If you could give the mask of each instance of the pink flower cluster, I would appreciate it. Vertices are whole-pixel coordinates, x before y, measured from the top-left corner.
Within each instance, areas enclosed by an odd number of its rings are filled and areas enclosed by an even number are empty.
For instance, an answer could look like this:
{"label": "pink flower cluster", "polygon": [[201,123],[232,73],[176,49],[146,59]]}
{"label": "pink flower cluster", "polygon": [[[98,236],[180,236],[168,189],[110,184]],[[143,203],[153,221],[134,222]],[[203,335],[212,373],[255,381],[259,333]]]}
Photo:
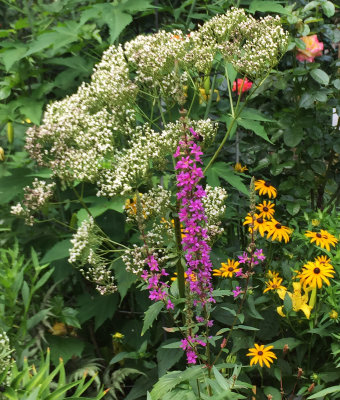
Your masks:
{"label": "pink flower cluster", "polygon": [[252,267],[253,266],[259,264],[259,261],[261,261],[265,260],[266,257],[264,256],[262,248],[254,252],[252,257],[249,257],[248,253],[246,252],[242,253],[244,254],[240,256],[238,256],[240,265],[241,264],[247,264]]}
{"label": "pink flower cluster", "polygon": [[166,289],[169,285],[161,281],[161,277],[170,275],[163,269],[160,269],[157,261],[153,255],[149,255],[146,260],[149,267],[150,271],[144,270],[141,276],[144,280],[148,282],[149,296],[150,299],[156,301],[167,301],[167,309],[174,309],[174,305],[168,297]]}
{"label": "pink flower cluster", "polygon": [[196,346],[200,345],[204,347],[206,346],[206,343],[198,338],[197,335],[194,337],[188,336],[187,339],[183,339],[182,338],[180,347],[185,351],[186,351],[187,359],[188,364],[196,364],[197,357]]}
{"label": "pink flower cluster", "polygon": [[324,48],[324,46],[323,42],[319,42],[317,35],[309,35],[311,36],[306,36],[299,38],[305,43],[306,47],[307,48],[303,49],[297,48],[298,52],[296,56],[297,59],[301,62],[305,61],[310,62],[314,62],[314,58],[317,57],[321,56]]}
{"label": "pink flower cluster", "polygon": [[[203,176],[203,172],[199,164],[203,164],[200,157],[203,154],[200,147],[192,140],[188,140],[187,136],[180,143],[173,157],[180,158],[176,165],[177,175],[177,185],[178,191],[177,196],[181,203],[181,207],[179,213],[179,218],[185,227],[185,234],[182,239],[183,248],[188,267],[186,272],[190,290],[195,296],[194,305],[200,304],[203,306],[208,302],[213,302],[211,276],[212,266],[210,258],[211,249],[207,242],[207,230],[205,226],[207,219],[201,199],[206,196],[206,193],[198,183]],[[190,131],[194,138],[199,138],[198,134],[190,127]]]}

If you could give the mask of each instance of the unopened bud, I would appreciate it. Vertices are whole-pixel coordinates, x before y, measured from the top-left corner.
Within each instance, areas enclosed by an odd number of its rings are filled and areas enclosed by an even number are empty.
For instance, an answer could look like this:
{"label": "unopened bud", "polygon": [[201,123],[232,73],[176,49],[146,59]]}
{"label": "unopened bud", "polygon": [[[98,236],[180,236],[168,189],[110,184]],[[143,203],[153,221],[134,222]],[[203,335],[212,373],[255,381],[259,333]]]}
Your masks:
{"label": "unopened bud", "polygon": [[224,338],[221,344],[221,347],[222,349],[225,348],[225,347],[227,343],[227,342],[226,338]]}
{"label": "unopened bud", "polygon": [[5,159],[5,153],[3,148],[1,146],[0,149],[0,161],[4,161]]}
{"label": "unopened bud", "polygon": [[308,391],[310,393],[312,393],[313,389],[314,391],[315,383],[314,382],[309,386]]}
{"label": "unopened bud", "polygon": [[273,398],[274,397],[270,394],[268,394],[267,397],[268,400],[272,400]]}
{"label": "unopened bud", "polygon": [[283,348],[283,354],[286,355],[288,353],[289,349],[289,348],[288,344],[285,344]]}
{"label": "unopened bud", "polygon": [[302,368],[298,367],[298,372],[297,377],[298,379],[303,375],[303,371]]}
{"label": "unopened bud", "polygon": [[11,145],[13,143],[14,135],[14,131],[13,124],[12,122],[8,122],[7,125],[7,135],[8,141]]}

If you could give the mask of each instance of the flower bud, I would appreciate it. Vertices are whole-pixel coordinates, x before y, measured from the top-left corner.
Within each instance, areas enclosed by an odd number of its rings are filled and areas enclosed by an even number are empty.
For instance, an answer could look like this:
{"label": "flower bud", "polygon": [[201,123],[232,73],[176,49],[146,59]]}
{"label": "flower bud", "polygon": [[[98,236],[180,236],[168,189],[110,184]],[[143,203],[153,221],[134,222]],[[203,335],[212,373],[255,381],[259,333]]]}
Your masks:
{"label": "flower bud", "polygon": [[309,387],[308,389],[307,389],[309,393],[313,393],[312,392],[314,389],[315,385],[314,381]]}
{"label": "flower bud", "polygon": [[298,379],[303,375],[303,371],[302,368],[298,367],[298,372],[297,377]]}
{"label": "flower bud", "polygon": [[5,159],[5,153],[3,148],[1,146],[0,149],[0,161],[4,161]]}
{"label": "flower bud", "polygon": [[226,338],[224,338],[221,344],[221,347],[222,349],[225,348],[225,347],[227,343],[227,342]]}
{"label": "flower bud", "polygon": [[289,349],[289,348],[288,344],[285,344],[283,348],[283,354],[286,355],[288,353]]}
{"label": "flower bud", "polygon": [[14,139],[14,131],[13,124],[12,122],[8,122],[7,125],[7,136],[9,144],[12,144]]}

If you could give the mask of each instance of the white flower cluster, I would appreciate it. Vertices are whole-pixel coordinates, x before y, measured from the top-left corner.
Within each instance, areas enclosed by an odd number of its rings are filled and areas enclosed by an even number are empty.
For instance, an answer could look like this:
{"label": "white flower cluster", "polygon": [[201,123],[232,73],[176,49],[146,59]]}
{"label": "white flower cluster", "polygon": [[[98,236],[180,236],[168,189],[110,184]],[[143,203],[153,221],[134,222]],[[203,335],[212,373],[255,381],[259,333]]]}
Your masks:
{"label": "white flower cluster", "polygon": [[50,183],[49,185],[46,181],[38,180],[36,177],[32,183],[32,187],[28,186],[24,187],[24,198],[23,202],[11,207],[11,213],[15,215],[24,217],[27,225],[33,225],[34,221],[34,214],[41,210],[47,202],[53,195],[55,187],[55,183]]}
{"label": "white flower cluster", "polygon": [[[163,131],[159,132],[154,131],[146,124],[141,127],[137,127],[135,132],[131,132],[132,139],[127,143],[130,147],[124,151],[117,151],[112,162],[112,166],[104,171],[99,175],[97,184],[100,188],[97,194],[99,196],[107,196],[111,197],[119,193],[123,195],[132,192],[134,187],[139,186],[149,171],[151,162],[156,166],[163,163],[166,156],[174,152],[183,133],[183,124],[179,121],[175,123],[170,123],[166,125]],[[217,130],[217,124],[208,120],[188,121],[188,126],[192,126],[202,137],[203,143],[212,141],[216,134]]]}
{"label": "white flower cluster", "polygon": [[68,260],[70,263],[74,263],[78,262],[81,266],[80,271],[87,280],[96,283],[96,289],[102,294],[114,293],[117,289],[114,279],[110,270],[105,264],[105,262],[96,251],[102,242],[102,239],[92,217],[87,220],[84,220],[71,241],[73,246],[70,250],[70,256]]}
{"label": "white flower cluster", "polygon": [[281,56],[286,50],[288,42],[288,32],[284,31],[281,25],[279,17],[267,16],[258,20],[250,15],[246,15],[244,9],[239,9],[233,8],[224,15],[217,15],[200,27],[198,31],[198,36],[201,40],[204,47],[209,47],[219,51],[226,60],[233,64],[236,70],[254,79],[264,75],[274,67],[278,62]]}
{"label": "white flower cluster", "polygon": [[221,187],[212,187],[207,185],[205,189],[207,196],[202,198],[202,202],[204,207],[207,218],[207,232],[211,241],[224,231],[220,226],[221,220],[225,212],[226,208],[225,202],[227,197],[227,193],[225,189]]}
{"label": "white flower cluster", "polygon": [[66,182],[77,180],[94,181],[106,160],[111,158],[113,153],[121,139],[126,133],[127,128],[135,124],[135,114],[133,106],[136,95],[136,87],[129,79],[129,70],[123,54],[122,47],[112,47],[104,53],[102,61],[97,65],[90,84],[82,84],[75,94],[48,106],[43,119],[43,124],[39,127],[30,128],[27,132],[26,143],[26,149],[39,164],[51,168],[54,174]]}
{"label": "white flower cluster", "polygon": [[0,375],[4,373],[7,369],[7,375],[5,379],[5,384],[9,384],[11,376],[11,367],[12,363],[11,354],[13,351],[10,346],[10,344],[9,339],[5,331],[0,331]]}
{"label": "white flower cluster", "polygon": [[[152,35],[140,35],[123,46],[112,46],[104,53],[101,61],[95,68],[90,83],[81,85],[75,94],[48,106],[41,126],[30,128],[27,133],[26,149],[39,164],[48,167],[66,184],[78,180],[91,181],[99,186],[98,196],[113,196],[119,193],[126,194],[139,185],[150,169],[164,162],[165,156],[173,151],[181,134],[178,124],[169,124],[155,131],[147,123],[140,126],[140,115],[135,113],[138,108],[143,112],[143,103],[148,99],[156,104],[158,100],[166,110],[176,102],[183,106],[187,96],[188,82],[199,85],[195,80],[202,72],[209,76],[214,58],[218,52],[239,71],[253,78],[264,74],[277,63],[287,44],[287,34],[283,31],[278,18],[267,17],[257,20],[245,14],[245,10],[233,8],[225,14],[214,17],[189,35],[177,30],[170,32],[161,31]],[[194,129],[202,135],[201,127],[193,125]],[[214,132],[212,125],[205,121],[210,126],[207,135]]]}

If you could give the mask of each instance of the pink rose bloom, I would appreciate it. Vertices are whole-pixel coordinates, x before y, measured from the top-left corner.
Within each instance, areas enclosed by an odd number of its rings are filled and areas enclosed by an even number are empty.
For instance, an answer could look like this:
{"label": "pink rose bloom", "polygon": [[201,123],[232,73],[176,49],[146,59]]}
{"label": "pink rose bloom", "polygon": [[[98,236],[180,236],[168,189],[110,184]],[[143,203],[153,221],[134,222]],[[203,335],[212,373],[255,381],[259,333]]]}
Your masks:
{"label": "pink rose bloom", "polygon": [[[237,82],[235,81],[234,80],[232,90],[233,92],[237,90],[237,93],[240,94],[241,88],[242,87],[242,93],[250,90],[253,84],[253,83],[246,78],[243,80],[244,79],[237,79]],[[243,83],[243,88],[242,85]],[[244,81],[244,84],[243,82]]]}
{"label": "pink rose bloom", "polygon": [[310,62],[314,62],[314,58],[317,57],[321,56],[324,48],[324,46],[323,42],[319,42],[317,36],[318,35],[310,35],[312,36],[307,36],[301,37],[301,39],[306,45],[306,49],[302,49],[298,48],[298,53],[296,56],[297,59],[302,62],[305,61]]}

